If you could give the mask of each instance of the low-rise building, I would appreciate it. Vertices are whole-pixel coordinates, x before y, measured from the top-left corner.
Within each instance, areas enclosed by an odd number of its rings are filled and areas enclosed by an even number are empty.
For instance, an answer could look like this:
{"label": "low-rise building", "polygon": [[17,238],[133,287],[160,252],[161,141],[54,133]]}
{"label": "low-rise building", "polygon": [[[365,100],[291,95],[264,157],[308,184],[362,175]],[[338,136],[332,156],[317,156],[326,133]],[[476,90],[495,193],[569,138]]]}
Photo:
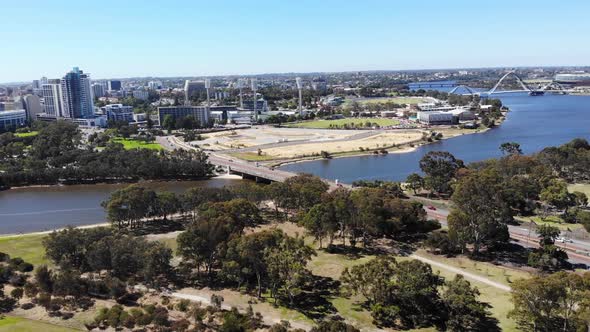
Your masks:
{"label": "low-rise building", "polygon": [[0,111],[0,130],[4,131],[18,128],[24,126],[27,122],[27,113],[25,109],[16,110]]}
{"label": "low-rise building", "polygon": [[103,114],[106,115],[108,121],[123,121],[128,123],[134,121],[133,116],[133,107],[120,104],[110,104],[101,108]]}
{"label": "low-rise building", "polygon": [[149,98],[149,94],[148,91],[144,90],[134,90],[132,94],[134,98],[142,100],[146,100]]}
{"label": "low-rise building", "polygon": [[417,118],[420,123],[431,125],[449,125],[454,123],[454,117],[452,113],[448,112],[427,111],[425,112],[418,112]]}
{"label": "low-rise building", "polygon": [[193,116],[202,125],[207,125],[210,120],[210,113],[208,108],[204,106],[168,106],[164,107],[158,107],[158,116],[159,124],[163,125],[165,117],[170,115],[175,122],[179,118],[183,118],[189,116]]}

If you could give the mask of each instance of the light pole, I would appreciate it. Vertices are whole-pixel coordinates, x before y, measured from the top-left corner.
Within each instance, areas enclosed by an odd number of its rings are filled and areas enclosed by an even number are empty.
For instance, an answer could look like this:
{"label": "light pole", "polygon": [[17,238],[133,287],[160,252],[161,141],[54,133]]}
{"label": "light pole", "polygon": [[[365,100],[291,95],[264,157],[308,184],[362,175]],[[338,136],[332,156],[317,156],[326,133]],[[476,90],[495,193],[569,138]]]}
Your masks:
{"label": "light pole", "polygon": [[298,109],[299,116],[302,117],[302,84],[301,77],[296,77],[296,83],[298,91],[299,98]]}
{"label": "light pole", "polygon": [[257,103],[257,82],[256,78],[252,78],[251,81],[251,88],[253,92],[253,109],[255,118],[255,122],[258,123]]}

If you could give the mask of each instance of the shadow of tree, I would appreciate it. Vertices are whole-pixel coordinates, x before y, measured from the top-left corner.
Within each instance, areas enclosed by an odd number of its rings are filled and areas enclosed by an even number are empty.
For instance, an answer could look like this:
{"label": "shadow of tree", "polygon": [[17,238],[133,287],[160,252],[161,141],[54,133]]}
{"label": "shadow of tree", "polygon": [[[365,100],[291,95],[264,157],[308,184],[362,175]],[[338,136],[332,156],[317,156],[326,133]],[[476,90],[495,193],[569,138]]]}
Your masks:
{"label": "shadow of tree", "polygon": [[286,303],[282,303],[284,306],[297,311],[303,314],[310,319],[317,320],[325,318],[326,316],[336,314],[338,311],[330,301],[334,297],[339,294],[340,282],[331,278],[312,275],[310,281],[302,289],[302,293],[295,297],[293,304]]}

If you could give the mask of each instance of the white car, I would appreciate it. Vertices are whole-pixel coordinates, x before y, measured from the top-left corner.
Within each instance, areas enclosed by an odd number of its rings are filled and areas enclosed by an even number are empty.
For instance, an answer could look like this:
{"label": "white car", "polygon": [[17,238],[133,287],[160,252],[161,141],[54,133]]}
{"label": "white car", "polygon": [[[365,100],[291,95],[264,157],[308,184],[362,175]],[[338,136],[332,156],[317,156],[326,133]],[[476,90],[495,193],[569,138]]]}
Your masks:
{"label": "white car", "polygon": [[572,243],[574,242],[570,239],[563,237],[560,237],[556,238],[555,242],[564,243]]}

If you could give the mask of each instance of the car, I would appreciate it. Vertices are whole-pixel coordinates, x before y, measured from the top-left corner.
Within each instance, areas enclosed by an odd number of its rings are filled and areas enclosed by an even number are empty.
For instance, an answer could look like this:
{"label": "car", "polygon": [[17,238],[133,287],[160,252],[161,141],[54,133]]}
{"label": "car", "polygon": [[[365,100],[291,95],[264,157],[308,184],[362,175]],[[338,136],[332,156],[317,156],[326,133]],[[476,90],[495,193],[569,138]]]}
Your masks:
{"label": "car", "polygon": [[556,238],[555,242],[564,243],[572,243],[574,242],[570,239],[563,237],[560,237]]}
{"label": "car", "polygon": [[435,211],[437,210],[436,207],[435,207],[431,205],[426,207],[428,208],[427,209]]}

